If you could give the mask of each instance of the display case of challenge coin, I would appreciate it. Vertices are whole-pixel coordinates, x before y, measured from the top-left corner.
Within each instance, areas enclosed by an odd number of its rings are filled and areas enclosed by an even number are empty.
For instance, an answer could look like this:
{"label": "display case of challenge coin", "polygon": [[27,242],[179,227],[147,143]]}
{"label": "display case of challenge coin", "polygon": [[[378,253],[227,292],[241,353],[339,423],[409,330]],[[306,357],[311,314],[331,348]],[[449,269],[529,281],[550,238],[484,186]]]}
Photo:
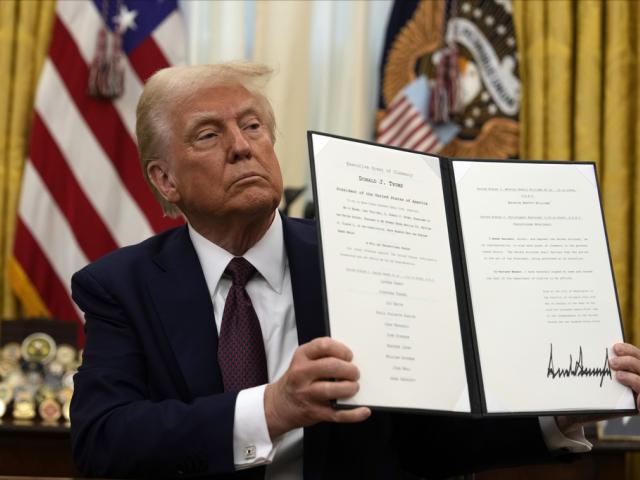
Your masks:
{"label": "display case of challenge coin", "polygon": [[73,389],[73,377],[81,361],[81,354],[76,347],[77,343],[77,328],[76,324],[48,320],[31,319],[27,320],[4,320],[0,325],[0,420],[3,424],[10,420],[14,424],[32,424],[59,426],[69,422],[69,407]]}

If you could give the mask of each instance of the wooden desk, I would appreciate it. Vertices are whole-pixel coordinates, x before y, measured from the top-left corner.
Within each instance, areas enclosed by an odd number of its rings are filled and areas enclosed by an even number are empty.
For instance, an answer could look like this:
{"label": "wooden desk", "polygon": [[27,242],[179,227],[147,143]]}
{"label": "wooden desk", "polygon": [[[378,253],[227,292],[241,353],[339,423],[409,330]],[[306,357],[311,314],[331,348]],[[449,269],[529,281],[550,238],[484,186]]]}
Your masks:
{"label": "wooden desk", "polygon": [[39,422],[25,423],[9,420],[1,420],[0,425],[0,475],[16,475],[38,477],[80,477],[73,463],[71,453],[69,428],[60,422],[54,426],[43,424]]}
{"label": "wooden desk", "polygon": [[592,452],[581,457],[573,462],[535,465],[513,468],[498,469],[479,473],[475,475],[475,480],[550,480],[554,479],[571,480],[626,480],[626,453],[640,452],[640,442],[599,441],[591,439],[594,446]]}
{"label": "wooden desk", "polygon": [[[46,477],[67,478],[79,478],[80,475],[74,465],[71,456],[69,428],[61,423],[54,426],[49,426],[36,422],[29,424],[21,424],[7,419],[0,423],[0,480],[15,480],[9,476],[28,477],[42,479]],[[584,456],[578,460],[570,463],[536,465],[487,471],[475,475],[475,480],[548,480],[552,479],[575,480],[625,480],[625,457],[627,452],[640,452],[640,442],[594,442],[594,449],[592,453]]]}

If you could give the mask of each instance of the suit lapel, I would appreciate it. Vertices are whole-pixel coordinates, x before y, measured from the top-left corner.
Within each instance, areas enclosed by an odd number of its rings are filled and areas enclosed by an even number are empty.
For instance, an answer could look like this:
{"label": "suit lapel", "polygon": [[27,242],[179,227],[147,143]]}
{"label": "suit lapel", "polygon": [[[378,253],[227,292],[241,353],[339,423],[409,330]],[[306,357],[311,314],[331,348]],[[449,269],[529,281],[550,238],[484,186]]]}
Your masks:
{"label": "suit lapel", "polygon": [[[153,258],[155,264],[147,285],[165,334],[181,369],[191,398],[223,391],[221,376],[217,363],[217,337],[212,304],[201,267],[185,226],[177,230]],[[283,217],[283,230],[291,277],[299,345],[303,344],[317,337],[326,335],[324,320],[316,229],[313,223],[293,220]],[[321,478],[326,463],[330,432],[330,424],[320,424],[304,430],[304,478],[308,480]]]}
{"label": "suit lapel", "polygon": [[[283,226],[285,245],[289,262],[299,345],[306,343],[315,338],[326,335],[324,315],[316,228],[314,223],[293,220],[283,216]],[[304,439],[303,443],[304,455],[303,467],[305,480],[317,479],[321,478],[326,465],[330,433],[330,424],[323,423],[304,429]]]}
{"label": "suit lapel", "polygon": [[318,254],[318,247],[315,224],[308,222],[297,221],[283,216],[283,225],[285,245],[289,262],[294,301],[294,305],[299,344],[301,345],[315,338],[326,335],[322,300],[320,270]]}
{"label": "suit lapel", "polygon": [[170,237],[154,258],[155,267],[147,285],[168,341],[177,360],[187,385],[191,398],[224,391],[216,358],[217,346],[217,336],[212,303],[201,267],[185,226],[179,229]]}

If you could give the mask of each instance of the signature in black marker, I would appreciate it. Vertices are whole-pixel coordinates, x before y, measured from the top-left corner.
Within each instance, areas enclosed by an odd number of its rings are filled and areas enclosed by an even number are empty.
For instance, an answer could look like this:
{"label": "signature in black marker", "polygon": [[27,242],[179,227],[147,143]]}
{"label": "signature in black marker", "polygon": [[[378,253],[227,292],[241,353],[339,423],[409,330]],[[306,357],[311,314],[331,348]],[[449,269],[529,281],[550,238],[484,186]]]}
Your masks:
{"label": "signature in black marker", "polygon": [[600,368],[589,368],[584,366],[583,359],[582,346],[579,347],[579,355],[577,360],[574,364],[571,353],[569,356],[569,363],[568,368],[555,368],[553,358],[553,345],[551,342],[550,347],[550,354],[547,372],[547,377],[551,377],[553,379],[567,377],[600,377],[600,386],[601,388],[606,375],[612,380],[612,373],[609,366],[608,355],[608,349],[605,349],[605,353],[604,366]]}

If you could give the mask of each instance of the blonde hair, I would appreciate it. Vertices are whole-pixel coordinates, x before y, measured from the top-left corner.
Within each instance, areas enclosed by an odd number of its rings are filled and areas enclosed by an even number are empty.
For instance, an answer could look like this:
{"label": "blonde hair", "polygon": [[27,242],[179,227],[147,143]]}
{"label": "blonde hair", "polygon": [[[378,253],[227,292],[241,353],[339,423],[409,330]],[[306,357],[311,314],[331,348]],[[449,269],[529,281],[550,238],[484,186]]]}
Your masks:
{"label": "blonde hair", "polygon": [[171,67],[160,70],[148,79],[138,103],[136,113],[136,133],[139,155],[144,177],[162,208],[165,215],[176,218],[182,214],[176,205],[165,200],[148,177],[147,166],[150,161],[162,158],[170,137],[170,126],[167,115],[171,105],[183,102],[202,88],[230,85],[241,85],[254,95],[265,115],[264,119],[273,143],[275,140],[275,118],[271,104],[262,92],[273,71],[270,67],[262,64],[247,62],[230,62],[219,64]]}

